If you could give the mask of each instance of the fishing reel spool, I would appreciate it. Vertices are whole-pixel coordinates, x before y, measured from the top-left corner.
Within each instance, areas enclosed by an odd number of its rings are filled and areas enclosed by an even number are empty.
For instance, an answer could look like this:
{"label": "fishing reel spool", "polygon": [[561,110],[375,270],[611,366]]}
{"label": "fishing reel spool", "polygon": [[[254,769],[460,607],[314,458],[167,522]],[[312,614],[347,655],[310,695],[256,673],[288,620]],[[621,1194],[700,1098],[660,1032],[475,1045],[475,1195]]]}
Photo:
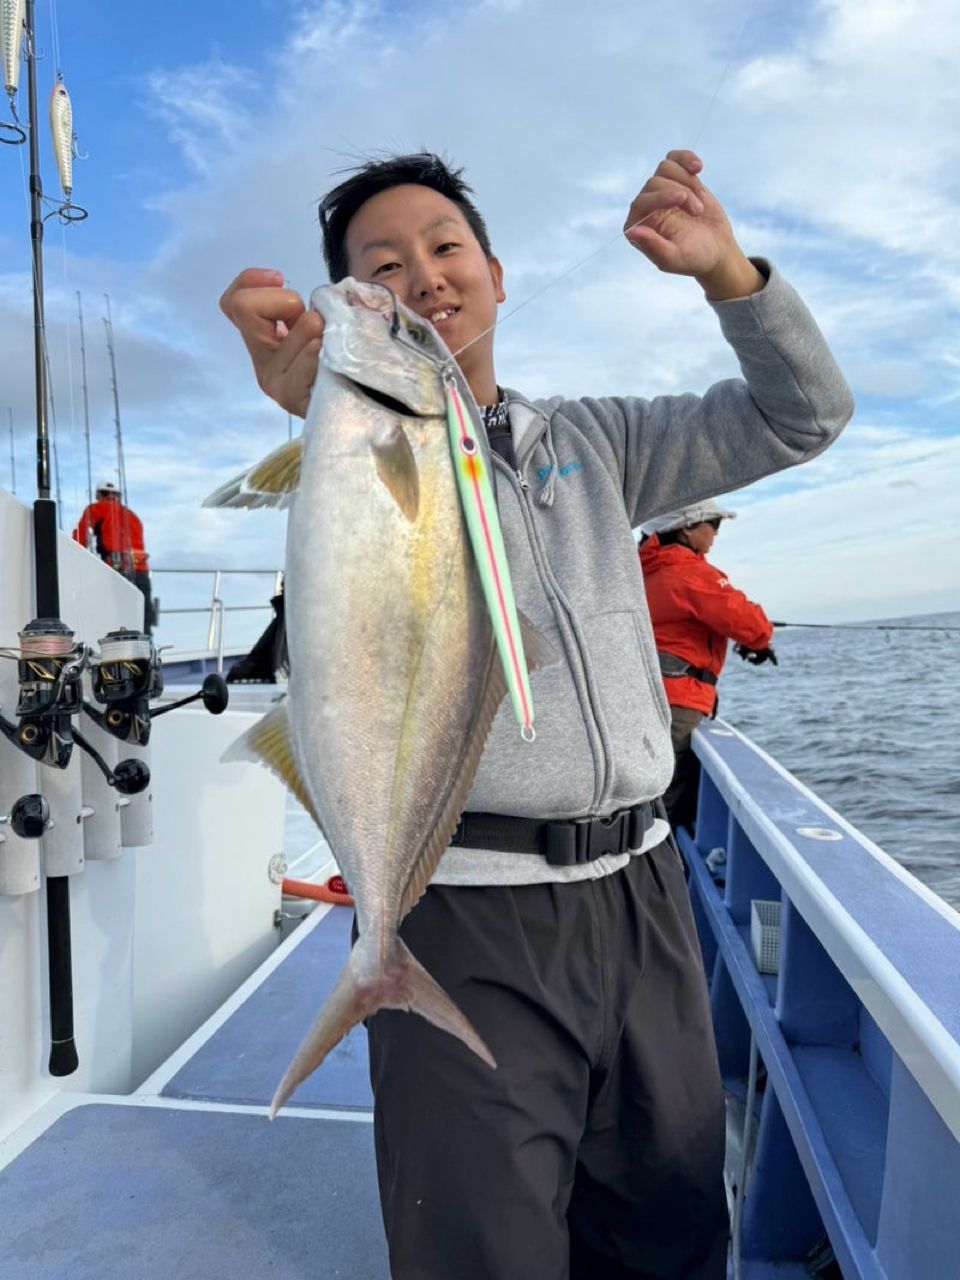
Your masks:
{"label": "fishing reel spool", "polygon": [[16,710],[17,724],[0,715],[0,730],[19,749],[36,761],[54,768],[65,769],[69,763],[75,738],[71,717],[78,713],[82,705],[81,678],[87,655],[85,646],[73,643],[74,633],[58,619],[33,619],[19,634],[20,647],[17,657],[19,696]]}
{"label": "fishing reel spool", "polygon": [[[120,627],[99,640],[99,654],[90,660],[93,697],[107,709],[102,711],[88,702],[83,702],[83,709],[104,731],[121,741],[144,747],[149,743],[152,719],[202,697],[206,710],[219,715],[227,706],[230,694],[225,682],[219,675],[211,674],[206,677],[200,691],[162,707],[152,708],[149,701],[163,693],[163,677],[157,649],[148,634]],[[96,761],[111,784],[124,794],[135,794],[145,789],[150,779],[149,770],[144,761],[134,758],[120,761],[112,771],[88,743],[81,744]]]}
{"label": "fishing reel spool", "polygon": [[105,713],[88,703],[83,704],[85,711],[103,730],[119,740],[145,746],[149,742],[151,722],[150,699],[158,697],[163,691],[163,677],[156,647],[150,637],[140,632],[122,628],[107,633],[99,642],[100,652],[90,663],[93,698],[106,707]]}

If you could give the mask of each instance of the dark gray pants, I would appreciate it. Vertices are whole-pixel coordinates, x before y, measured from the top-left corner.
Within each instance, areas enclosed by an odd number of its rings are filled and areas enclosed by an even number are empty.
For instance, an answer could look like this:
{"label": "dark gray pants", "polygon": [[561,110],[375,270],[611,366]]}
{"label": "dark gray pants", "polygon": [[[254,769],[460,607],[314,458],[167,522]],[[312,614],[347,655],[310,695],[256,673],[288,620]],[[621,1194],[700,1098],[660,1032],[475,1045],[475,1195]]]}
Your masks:
{"label": "dark gray pants", "polygon": [[671,705],[671,738],[675,756],[674,776],[663,798],[667,814],[674,829],[682,825],[693,831],[695,827],[698,800],[700,773],[700,763],[692,748],[691,742],[693,733],[706,717],[704,712],[685,707]]}
{"label": "dark gray pants", "polygon": [[705,981],[682,866],[674,847],[665,843],[606,879],[575,884],[471,888],[431,887],[400,930],[409,947],[471,1020],[499,1062],[494,1072],[453,1038],[411,1014],[381,1011],[369,1023],[378,1174],[393,1280],[722,1280],[726,1273],[727,1214],[722,1179],[724,1136],[723,1105]]}

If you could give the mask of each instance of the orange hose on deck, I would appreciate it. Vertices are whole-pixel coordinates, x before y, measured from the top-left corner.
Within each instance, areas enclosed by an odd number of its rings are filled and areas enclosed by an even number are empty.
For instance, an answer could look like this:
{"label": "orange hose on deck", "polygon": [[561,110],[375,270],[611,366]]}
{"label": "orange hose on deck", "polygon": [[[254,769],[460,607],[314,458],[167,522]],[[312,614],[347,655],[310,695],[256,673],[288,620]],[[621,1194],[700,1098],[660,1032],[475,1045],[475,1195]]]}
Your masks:
{"label": "orange hose on deck", "polygon": [[282,882],[282,894],[289,896],[354,907],[354,899],[349,893],[342,877],[334,874],[326,883],[318,884],[285,878]]}

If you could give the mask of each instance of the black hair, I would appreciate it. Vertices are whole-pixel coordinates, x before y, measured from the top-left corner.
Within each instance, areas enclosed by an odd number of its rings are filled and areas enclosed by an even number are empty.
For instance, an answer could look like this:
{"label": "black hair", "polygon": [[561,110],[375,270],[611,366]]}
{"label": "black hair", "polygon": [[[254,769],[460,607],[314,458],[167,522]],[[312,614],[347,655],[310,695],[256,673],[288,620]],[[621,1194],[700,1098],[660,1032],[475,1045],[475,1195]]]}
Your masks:
{"label": "black hair", "polygon": [[[682,528],[658,533],[659,541],[661,546],[666,546],[681,543],[681,535],[685,530]],[[688,545],[683,542],[682,545]]]}
{"label": "black hair", "polygon": [[483,218],[469,197],[474,191],[463,179],[463,169],[452,169],[435,153],[423,152],[369,161],[352,171],[351,175],[324,196],[319,204],[319,218],[323,240],[323,251],[331,282],[336,283],[349,274],[345,244],[346,232],[351,219],[366,201],[383,191],[405,184],[421,185],[437,191],[459,207],[487,258],[492,256],[489,235]]}

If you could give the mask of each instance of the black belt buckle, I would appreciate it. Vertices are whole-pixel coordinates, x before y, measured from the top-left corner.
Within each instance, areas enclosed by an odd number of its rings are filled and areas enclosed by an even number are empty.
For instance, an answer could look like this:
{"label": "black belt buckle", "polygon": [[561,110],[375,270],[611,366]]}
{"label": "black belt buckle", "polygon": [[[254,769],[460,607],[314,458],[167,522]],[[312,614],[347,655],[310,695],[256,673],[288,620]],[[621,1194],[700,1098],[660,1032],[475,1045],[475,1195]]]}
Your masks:
{"label": "black belt buckle", "polygon": [[625,853],[630,847],[630,819],[635,811],[625,810],[603,818],[587,818],[545,823],[544,857],[550,865],[569,866],[585,864],[609,853]]}

